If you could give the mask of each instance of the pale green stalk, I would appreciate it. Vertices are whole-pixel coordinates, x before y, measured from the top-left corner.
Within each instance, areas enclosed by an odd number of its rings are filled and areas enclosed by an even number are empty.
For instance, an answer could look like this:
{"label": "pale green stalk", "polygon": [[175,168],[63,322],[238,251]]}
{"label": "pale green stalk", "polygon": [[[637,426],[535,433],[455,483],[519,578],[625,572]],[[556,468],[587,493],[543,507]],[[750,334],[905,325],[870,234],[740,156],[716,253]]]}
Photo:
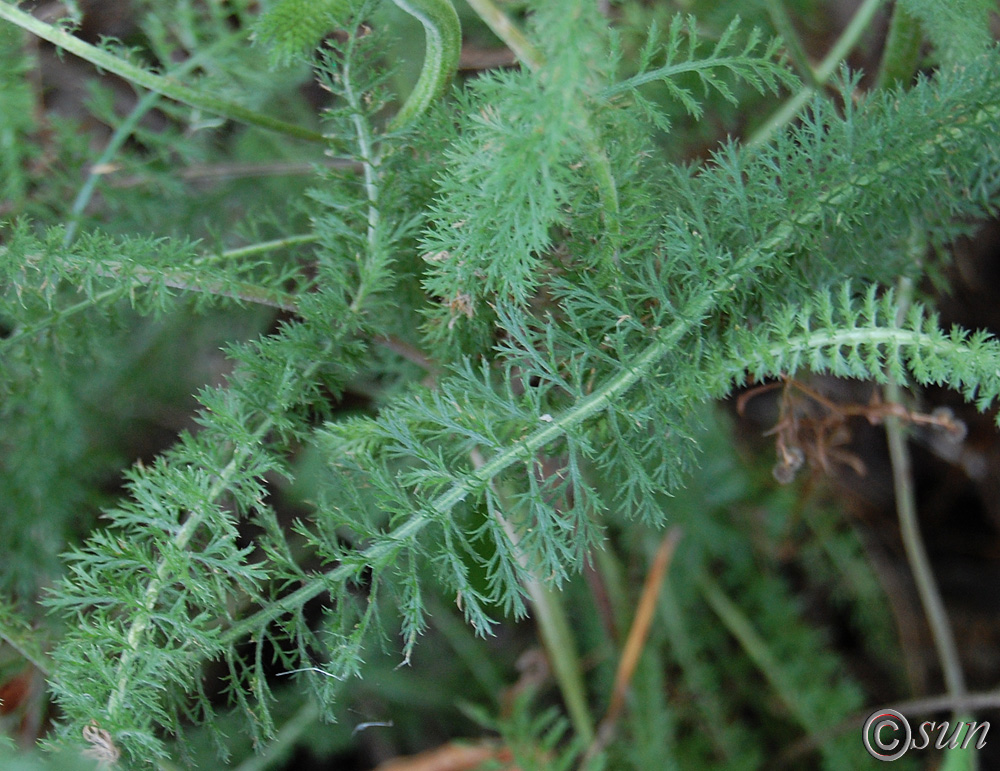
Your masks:
{"label": "pale green stalk", "polygon": [[8,645],[33,666],[46,678],[51,678],[52,674],[46,654],[39,648],[35,647],[27,641],[20,638],[6,630],[5,626],[0,622],[0,640]]}
{"label": "pale green stalk", "polygon": [[[169,287],[187,291],[234,299],[255,304],[262,305],[293,312],[297,309],[296,297],[292,294],[263,288],[248,282],[229,282],[225,285],[219,284],[204,283],[187,278],[182,275],[178,277],[164,277],[162,272],[139,268],[134,270],[131,277],[140,285],[144,285],[159,282]],[[116,278],[117,272],[114,268],[115,263],[108,263],[110,269],[100,272],[102,276],[111,279]]]}
{"label": "pale green stalk", "polygon": [[520,30],[498,6],[491,0],[466,0],[468,4],[495,34],[515,55],[523,64],[531,70],[537,70],[544,62],[543,57],[537,49],[524,35]]}
{"label": "pale green stalk", "polygon": [[69,247],[74,240],[85,210],[91,199],[101,175],[97,170],[107,165],[134,130],[143,116],[161,99],[158,93],[150,91],[145,94],[115,131],[101,155],[91,166],[86,179],[73,203],[63,239],[63,245]]}
{"label": "pale green stalk", "polygon": [[525,581],[525,587],[529,594],[545,647],[552,665],[575,732],[584,743],[589,745],[594,739],[594,730],[587,704],[586,690],[579,658],[568,620],[557,591],[544,586],[533,577]]}
{"label": "pale green stalk", "polygon": [[917,69],[923,40],[922,30],[919,22],[907,12],[903,2],[896,2],[894,8],[876,83],[876,88],[882,88],[908,84]]}
{"label": "pale green stalk", "polygon": [[215,264],[225,261],[239,259],[293,246],[315,243],[317,239],[316,233],[304,233],[253,244],[228,250],[214,254],[207,255],[200,260],[199,264]]}
{"label": "pale green stalk", "polygon": [[[529,596],[542,640],[576,733],[588,746],[594,739],[595,731],[587,704],[586,689],[576,645],[558,592],[546,587],[532,571],[526,556],[520,547],[518,534],[503,513],[491,506],[491,513],[499,522],[525,575],[522,581]],[[483,459],[478,450],[474,450],[472,456],[474,467],[483,466]],[[491,483],[495,495],[500,503],[504,505],[505,495]]]}
{"label": "pale green stalk", "polygon": [[399,130],[405,128],[426,111],[429,106],[444,94],[457,69],[461,51],[461,31],[459,19],[451,0],[392,0],[397,6],[418,20],[424,28],[425,40],[425,59],[417,82],[413,90],[390,124],[390,130]]}

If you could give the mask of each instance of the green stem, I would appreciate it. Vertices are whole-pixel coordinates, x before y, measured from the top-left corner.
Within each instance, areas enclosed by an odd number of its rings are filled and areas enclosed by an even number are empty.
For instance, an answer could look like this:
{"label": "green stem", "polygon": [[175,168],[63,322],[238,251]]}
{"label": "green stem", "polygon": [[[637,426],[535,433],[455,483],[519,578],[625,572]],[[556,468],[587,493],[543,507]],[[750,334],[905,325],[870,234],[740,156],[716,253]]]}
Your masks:
{"label": "green stem", "polygon": [[[891,414],[886,419],[886,425],[898,519],[905,550],[932,634],[949,696],[961,699],[967,692],[962,667],[952,628],[920,533],[911,461],[902,422]],[[878,78],[878,86],[908,85],[916,68],[922,42],[922,35],[919,23],[907,13],[902,3],[896,3]],[[903,275],[899,278],[897,324],[901,324],[911,304],[914,288],[912,279]],[[922,228],[915,222],[912,227],[909,251],[914,265],[919,265],[926,250],[926,237]],[[888,372],[885,393],[886,404],[901,405],[902,389]],[[974,767],[977,761],[973,756],[970,760]]]}
{"label": "green stem", "polygon": [[242,762],[236,767],[235,771],[261,771],[287,760],[287,756],[309,728],[313,726],[319,718],[319,708],[310,698],[302,706],[277,732],[272,740],[268,742],[261,753],[253,755]]}
{"label": "green stem", "polygon": [[[47,678],[51,678],[52,674],[46,654],[29,640],[29,637],[22,638],[14,632],[8,629],[4,623],[4,619],[0,618],[0,641],[5,642]],[[25,631],[30,636],[30,629]]]}
{"label": "green stem", "polygon": [[0,1],[0,17],[60,47],[102,69],[171,99],[230,119],[305,140],[327,144],[329,139],[321,133],[274,118],[194,90],[174,81],[168,77],[157,75],[116,56],[105,50],[87,43],[59,28],[41,21],[6,2]]}
{"label": "green stem", "polygon": [[[344,95],[352,109],[352,121],[355,131],[359,154],[363,167],[364,185],[368,202],[367,223],[367,236],[371,254],[376,247],[375,237],[380,216],[377,204],[379,194],[378,181],[378,167],[381,161],[376,153],[371,131],[362,111],[361,100],[363,96],[354,89],[352,77],[352,66],[353,58],[348,51],[343,71]],[[351,43],[353,46],[354,39],[352,35]]]}
{"label": "green stem", "polygon": [[594,739],[594,730],[587,704],[586,691],[575,643],[566,614],[556,591],[543,586],[536,578],[530,578],[525,584],[531,598],[543,641],[554,670],[559,687],[568,710],[576,734],[588,746]]}
{"label": "green stem", "polygon": [[451,0],[392,0],[397,6],[418,20],[424,28],[425,40],[425,59],[417,82],[409,96],[390,124],[390,130],[399,130],[406,127],[424,113],[434,101],[443,96],[457,70],[461,52],[461,29],[459,19]]}
{"label": "green stem", "polygon": [[781,0],[766,0],[767,10],[777,32],[784,41],[786,50],[801,76],[809,86],[815,88],[820,85],[816,80],[815,73],[806,55],[799,36]]}
{"label": "green stem", "polygon": [[[531,456],[581,423],[607,409],[608,404],[619,398],[648,373],[689,331],[700,323],[715,305],[718,297],[731,291],[734,284],[734,274],[728,274],[693,301],[681,318],[659,333],[657,340],[626,367],[602,386],[554,419],[495,455],[429,503],[420,513],[411,517],[388,537],[375,542],[366,549],[364,556],[309,579],[302,587],[261,609],[254,615],[236,623],[220,636],[220,644],[232,644],[250,632],[307,602],[327,589],[331,585],[348,579],[358,571],[357,565],[381,564],[413,540],[433,519],[429,512],[444,515],[507,468]],[[749,269],[752,261],[749,257],[737,263],[734,273]],[[758,250],[752,253],[762,259],[768,252]]]}
{"label": "green stem", "polygon": [[618,185],[611,167],[611,161],[598,139],[597,133],[588,119],[585,128],[587,133],[584,146],[597,186],[597,195],[601,202],[601,211],[604,217],[604,226],[607,231],[611,247],[609,251],[611,259],[603,265],[609,273],[608,281],[620,298],[621,296],[618,267],[618,253],[621,247],[623,237],[621,215],[621,204],[618,197]]}
{"label": "green stem", "polygon": [[[360,309],[367,297],[367,279],[371,273],[366,268],[379,258],[381,251],[378,237],[380,218],[379,198],[380,194],[380,178],[379,173],[380,157],[376,150],[373,135],[362,106],[362,94],[353,87],[351,63],[353,59],[349,51],[346,57],[347,63],[343,73],[344,94],[352,110],[352,118],[358,150],[358,158],[363,165],[364,186],[367,200],[367,248],[365,257],[359,257],[359,287],[351,306],[352,312]],[[427,29],[427,57],[431,57],[431,31]],[[412,95],[395,120],[399,122],[400,116],[415,99]],[[350,44],[354,45],[357,39],[352,34]],[[399,5],[405,9],[414,12],[407,5]],[[429,58],[423,66],[427,70]],[[426,109],[426,103],[420,110]],[[450,7],[450,0],[445,1]]]}
{"label": "green stem", "polygon": [[74,240],[85,210],[92,196],[101,175],[96,170],[107,165],[134,130],[140,120],[160,99],[160,95],[155,92],[147,92],[139,101],[130,113],[115,131],[101,155],[91,166],[86,180],[75,198],[62,243],[68,248]]}
{"label": "green stem", "polygon": [[201,259],[199,264],[214,264],[225,261],[240,259],[289,247],[317,242],[317,235],[313,233],[305,233],[253,244],[220,252],[216,254],[207,255]]}
{"label": "green stem", "polygon": [[904,3],[896,1],[876,83],[876,88],[885,88],[909,84],[918,66],[923,39],[920,23],[906,11]]}
{"label": "green stem", "polygon": [[[865,328],[818,332],[800,337],[792,337],[768,350],[765,356],[776,357],[785,354],[840,348],[849,349],[856,346],[884,346],[896,348],[917,348],[926,353],[972,354],[971,348],[946,337],[943,342],[923,332],[899,327],[870,327]],[[751,364],[749,359],[734,365],[732,373],[745,371]]]}
{"label": "green stem", "polygon": [[803,107],[818,93],[820,87],[827,83],[842,61],[855,46],[868,27],[884,0],[865,0],[826,56],[814,71],[816,86],[807,85],[781,105],[778,109],[761,127],[757,129],[745,143],[749,148],[768,142],[772,134],[792,121]]}
{"label": "green stem", "polygon": [[764,639],[760,636],[747,616],[724,592],[718,584],[704,572],[699,579],[699,585],[703,597],[728,630],[737,640],[797,721],[807,733],[812,734],[818,727],[813,711],[799,698],[793,682],[787,677],[778,660],[773,654]]}
{"label": "green stem", "polygon": [[[139,286],[159,282],[166,286],[184,291],[200,293],[220,297],[225,297],[250,303],[267,306],[293,312],[298,309],[295,295],[288,293],[264,288],[248,282],[227,282],[223,284],[204,283],[182,273],[172,277],[161,272],[137,269],[130,275]],[[103,271],[101,275],[110,279],[118,278],[112,263],[108,263],[111,270]]]}
{"label": "green stem", "polygon": [[[586,690],[575,642],[563,606],[557,593],[544,585],[536,576],[520,546],[520,537],[502,511],[488,501],[489,512],[500,524],[524,573],[523,584],[529,596],[542,640],[576,733],[588,746],[594,739],[595,733],[587,703]],[[494,483],[490,484],[501,507],[507,507],[504,494]],[[478,469],[485,464],[478,449],[472,452],[473,465]]]}
{"label": "green stem", "polygon": [[643,72],[608,86],[599,92],[597,96],[603,99],[612,99],[620,95],[637,89],[645,84],[675,78],[686,73],[709,73],[714,70],[738,65],[744,60],[739,56],[731,56],[692,60],[679,62]]}

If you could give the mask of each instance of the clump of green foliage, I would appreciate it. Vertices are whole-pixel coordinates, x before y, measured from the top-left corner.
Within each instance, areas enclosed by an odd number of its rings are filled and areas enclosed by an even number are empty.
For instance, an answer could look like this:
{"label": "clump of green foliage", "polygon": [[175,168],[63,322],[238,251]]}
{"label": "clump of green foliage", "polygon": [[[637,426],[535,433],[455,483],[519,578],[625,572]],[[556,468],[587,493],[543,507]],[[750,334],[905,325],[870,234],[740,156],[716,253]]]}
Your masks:
{"label": "clump of green foliage", "polygon": [[[858,76],[843,69],[830,93],[800,81],[778,41],[731,17],[741,3],[706,4],[701,21],[623,3],[617,28],[588,0],[526,3],[524,36],[497,25],[492,3],[473,4],[521,55],[521,67],[480,73],[436,99],[450,69],[448,0],[420,1],[428,54],[404,120],[393,120],[392,34],[405,20],[372,2],[181,3],[141,0],[133,48],[74,46],[69,34],[0,2],[0,160],[4,180],[0,242],[0,498],[5,502],[0,635],[10,648],[0,666],[40,673],[56,706],[50,741],[126,767],[196,761],[209,734],[218,753],[243,759],[242,733],[273,761],[312,721],[340,719],[369,678],[421,682],[422,637],[453,649],[461,663],[445,702],[470,698],[500,713],[497,690],[510,677],[482,646],[505,620],[537,616],[570,722],[523,701],[496,724],[518,754],[520,767],[551,767],[758,768],[781,743],[831,727],[864,707],[865,697],[820,633],[797,614],[795,594],[733,514],[763,500],[775,509],[774,534],[796,526],[791,501],[736,458],[714,402],[746,383],[805,371],[915,385],[948,384],[985,411],[1000,394],[1000,343],[986,334],[941,329],[932,311],[903,301],[890,289],[901,275],[916,280],[948,242],[995,209],[1000,191],[1000,54],[988,39],[984,3],[904,3],[940,51],[938,67],[892,90],[861,93]],[[91,107],[112,132],[99,158],[81,144],[72,117],[39,128],[23,28],[147,89],[122,119],[104,86],[94,85]],[[627,588],[669,522],[685,528],[617,741],[595,741],[591,714],[603,708],[636,595]],[[802,539],[826,556],[811,567],[845,575],[860,631],[873,645],[885,635],[880,596],[850,529],[832,515]],[[755,143],[725,140],[701,163],[672,163],[684,142],[732,104],[760,104],[813,91],[791,124],[761,123]],[[141,463],[128,439],[176,410],[195,417]],[[612,629],[597,624],[580,573],[596,568],[613,602]],[[821,745],[825,768],[856,768],[864,753],[854,735]],[[575,649],[600,652],[603,662],[585,682]],[[223,164],[235,179],[213,187],[190,182]],[[225,377],[198,357],[225,342]],[[309,169],[308,174],[241,178],[267,166]],[[311,108],[300,86],[313,79],[323,88],[322,109]],[[457,695],[465,668],[474,675],[475,695]],[[764,673],[771,696],[751,685],[754,670]],[[320,41],[317,18],[339,27]],[[486,34],[470,12],[465,34]]]}

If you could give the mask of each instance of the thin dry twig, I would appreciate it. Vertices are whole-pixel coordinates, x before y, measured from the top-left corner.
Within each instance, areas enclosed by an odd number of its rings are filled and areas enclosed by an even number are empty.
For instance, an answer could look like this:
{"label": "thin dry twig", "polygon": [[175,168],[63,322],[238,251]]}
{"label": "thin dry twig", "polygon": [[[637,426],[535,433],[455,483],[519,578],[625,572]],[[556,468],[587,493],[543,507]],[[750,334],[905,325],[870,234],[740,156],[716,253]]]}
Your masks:
{"label": "thin dry twig", "polygon": [[[468,744],[452,742],[413,756],[394,758],[379,765],[374,771],[473,771],[489,761],[497,761],[501,763],[511,763],[511,755],[509,751],[490,743]],[[514,765],[504,765],[505,771],[519,771]]]}
{"label": "thin dry twig", "polygon": [[612,738],[618,721],[624,709],[626,695],[648,637],[663,581],[682,533],[679,527],[673,527],[666,535],[660,545],[644,584],[633,622],[628,635],[618,666],[608,709],[584,758],[583,767],[607,745]]}

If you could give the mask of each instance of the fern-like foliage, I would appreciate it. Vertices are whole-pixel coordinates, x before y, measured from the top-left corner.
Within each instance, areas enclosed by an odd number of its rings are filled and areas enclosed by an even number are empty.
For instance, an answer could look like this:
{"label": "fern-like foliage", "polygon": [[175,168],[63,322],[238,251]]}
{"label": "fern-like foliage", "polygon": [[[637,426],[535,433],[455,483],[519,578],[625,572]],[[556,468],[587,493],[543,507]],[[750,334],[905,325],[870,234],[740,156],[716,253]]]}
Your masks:
{"label": "fern-like foliage", "polygon": [[[46,604],[70,613],[87,608],[53,657],[60,674],[52,686],[73,727],[92,719],[95,699],[104,704],[98,724],[135,758],[151,759],[164,755],[157,725],[179,734],[185,720],[212,721],[212,700],[200,689],[191,703],[183,694],[205,661],[221,657],[230,671],[233,699],[243,706],[260,740],[271,731],[266,682],[260,652],[250,670],[234,648],[222,643],[226,618],[217,614],[234,600],[265,603],[281,570],[288,569],[292,581],[300,575],[266,501],[265,475],[288,474],[281,456],[290,442],[304,437],[309,415],[322,393],[337,393],[354,372],[366,310],[391,285],[390,248],[405,231],[389,215],[356,232],[350,207],[335,211],[318,210],[330,251],[318,258],[315,280],[322,285],[295,304],[295,311],[312,323],[287,325],[252,345],[236,346],[229,353],[239,364],[226,387],[202,391],[198,433],[186,435],[154,464],[128,473],[129,499],[106,513],[112,527],[69,556],[67,579]],[[102,305],[134,292],[145,299],[139,310],[154,310],[177,288],[237,299],[244,292],[230,283],[240,271],[214,272],[225,257],[197,256],[187,244],[159,244],[82,239],[75,250],[59,248],[59,234],[51,231],[42,243],[21,229],[13,233],[7,250],[19,256],[15,285],[38,286],[31,303],[10,302],[24,324],[38,306],[52,305],[62,281],[73,280],[85,306]],[[348,105],[332,121],[368,120],[372,108],[361,100],[365,88],[345,72],[339,82]],[[237,521],[252,520],[279,540],[264,547],[272,554],[266,569],[253,549],[238,543]],[[255,263],[245,266],[252,278],[253,303],[291,278],[288,273]],[[351,207],[369,218],[381,202],[374,184],[362,186],[348,175],[344,192],[355,191]],[[304,657],[319,643],[300,617],[296,635]],[[369,162],[367,129],[354,127],[359,154]],[[94,603],[99,585],[117,585],[116,597]],[[105,645],[97,638],[114,628],[115,642]],[[111,279],[119,289],[103,291],[94,284]],[[19,340],[31,336],[33,328],[14,328]],[[151,657],[142,651],[149,644],[158,651]]]}
{"label": "fern-like foliage", "polygon": [[[659,159],[648,129],[670,124],[640,88],[659,81],[678,105],[697,117],[702,99],[733,99],[735,82],[768,93],[795,84],[772,44],[730,25],[713,45],[700,43],[690,19],[651,35],[636,75],[622,78],[617,43],[593,2],[555,0],[531,5],[537,69],[483,75],[425,123],[427,135],[379,135],[376,115],[388,97],[381,36],[367,28],[373,5],[282,1],[269,5],[255,29],[280,63],[315,45],[331,21],[344,30],[315,61],[319,81],[332,100],[325,127],[352,161],[349,170],[318,172],[301,209],[309,221],[311,252],[284,251],[295,239],[221,253],[191,239],[83,234],[72,244],[65,230],[21,221],[4,229],[0,271],[7,410],[28,410],[37,350],[72,345],[94,358],[101,313],[122,322],[125,299],[141,314],[167,313],[193,294],[227,306],[262,305],[284,313],[265,334],[227,348],[234,367],[225,384],[201,390],[196,424],[155,460],[127,471],[125,497],[105,510],[105,523],[65,557],[65,572],[44,603],[66,625],[51,655],[51,687],[61,707],[61,738],[107,737],[136,766],[168,756],[167,740],[196,722],[212,725],[224,696],[237,705],[257,742],[275,732],[270,707],[276,678],[288,675],[332,717],[340,683],[359,673],[370,645],[399,645],[407,662],[428,625],[427,597],[442,592],[482,636],[502,617],[529,614],[531,585],[565,586],[614,529],[664,523],[666,493],[679,489],[698,459],[706,403],[746,381],[807,369],[844,376],[949,385],[985,410],[1000,394],[1000,344],[985,335],[941,331],[934,316],[917,305],[903,315],[885,284],[915,269],[907,243],[916,227],[938,246],[996,208],[1000,186],[1000,52],[994,49],[921,81],[910,91],[853,98],[859,79],[844,72],[836,101],[816,98],[799,124],[760,149],[727,142],[703,164],[677,167]],[[779,671],[774,687],[799,726],[832,723],[859,703],[852,687],[825,658],[820,668]],[[292,524],[279,518],[268,497],[295,469],[303,446],[320,466],[307,514]],[[753,573],[736,553],[712,553],[710,533],[699,541],[704,557],[734,560],[733,574],[717,586],[690,575],[720,617],[733,617],[724,594]],[[792,628],[791,613],[765,610],[778,585],[762,579],[746,601],[768,629]],[[563,738],[561,723],[547,719],[512,726],[550,750]],[[348,388],[367,392],[366,414],[333,418],[331,406]],[[720,729],[715,748],[731,757],[742,733]],[[794,693],[818,693],[827,680],[837,697],[827,706]],[[681,662],[709,692],[716,684],[697,674],[699,650]],[[0,615],[0,628],[17,640],[22,627]],[[212,664],[223,672],[210,694],[204,675]],[[699,707],[714,720],[725,711],[710,699]],[[566,767],[579,753],[573,744],[557,755]],[[794,640],[816,643],[808,630],[796,626]]]}
{"label": "fern-like foliage", "polygon": [[[917,303],[902,313],[890,289],[879,297],[874,286],[858,298],[846,284],[835,295],[825,292],[803,305],[776,311],[770,320],[756,328],[734,331],[727,335],[725,357],[755,380],[801,370],[883,382],[890,376],[897,382],[947,386],[958,391],[981,411],[989,410],[1000,395],[1000,342],[984,332],[970,333],[958,328],[942,331],[936,316]],[[741,374],[736,382],[744,382]]]}
{"label": "fern-like foliage", "polygon": [[957,63],[979,54],[991,45],[991,39],[988,30],[987,18],[991,11],[996,12],[996,5],[988,0],[946,0],[942,2],[933,2],[929,0],[905,0],[902,4],[906,11],[919,20],[928,38],[934,42],[940,56],[947,62]]}
{"label": "fern-like foliage", "polygon": [[11,27],[4,27],[0,32],[0,65],[3,73],[0,77],[0,151],[0,174],[4,180],[0,198],[4,206],[16,211],[21,206],[28,191],[29,181],[25,166],[33,154],[32,143],[27,139],[34,129],[33,102],[30,83],[26,77],[31,68],[31,61],[23,52],[19,31]]}
{"label": "fern-like foliage", "polygon": [[349,18],[351,3],[347,0],[321,0],[317,2],[306,0],[277,0],[269,5],[256,24],[256,37],[267,49],[270,62],[274,66],[285,65],[315,49],[324,35],[332,31]]}
{"label": "fern-like foliage", "polygon": [[[558,710],[550,708],[537,716],[531,715],[531,692],[527,692],[517,699],[512,709],[512,716],[498,722],[482,711],[476,711],[476,720],[499,734],[506,750],[502,760],[487,761],[480,766],[481,771],[501,770],[507,762],[507,757],[525,771],[541,771],[549,769],[564,771],[578,767],[586,748],[581,746],[578,740],[567,741],[571,730],[567,720],[559,715]],[[584,764],[588,771],[600,771],[605,767],[599,758]]]}
{"label": "fern-like foliage", "polygon": [[704,93],[713,91],[731,104],[736,104],[736,98],[726,78],[744,83],[760,93],[778,91],[781,86],[795,87],[797,81],[788,68],[778,61],[779,39],[765,42],[757,28],[744,36],[739,18],[734,18],[710,48],[698,33],[696,18],[676,15],[668,28],[663,43],[657,25],[651,25],[645,45],[640,50],[637,73],[604,89],[600,95],[604,98],[618,98],[626,94],[646,118],[663,131],[670,131],[670,121],[665,113],[641,94],[640,87],[652,83],[662,83],[670,99],[679,103],[690,116],[697,118],[703,114],[702,104],[695,92],[684,80],[685,76],[695,78]]}

